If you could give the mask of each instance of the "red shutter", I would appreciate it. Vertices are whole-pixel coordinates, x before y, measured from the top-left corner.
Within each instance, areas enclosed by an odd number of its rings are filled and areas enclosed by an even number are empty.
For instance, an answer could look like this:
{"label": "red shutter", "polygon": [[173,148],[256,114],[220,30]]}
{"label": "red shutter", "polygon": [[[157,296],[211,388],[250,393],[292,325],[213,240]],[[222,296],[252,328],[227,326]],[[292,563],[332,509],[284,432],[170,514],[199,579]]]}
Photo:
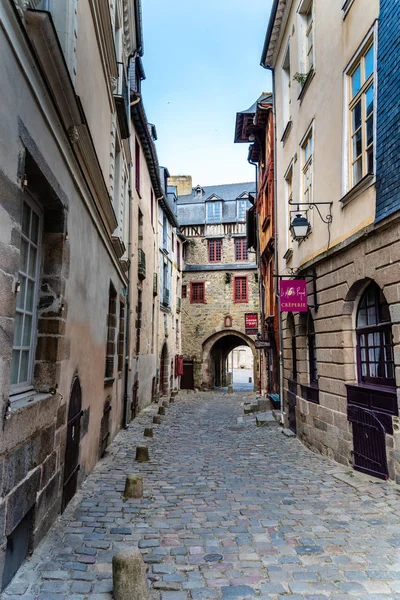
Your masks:
{"label": "red shutter", "polygon": [[191,283],[191,297],[190,299],[191,303],[204,303],[204,282],[200,282],[198,283]]}
{"label": "red shutter", "polygon": [[234,302],[248,302],[248,293],[247,276],[241,277],[234,277]]}

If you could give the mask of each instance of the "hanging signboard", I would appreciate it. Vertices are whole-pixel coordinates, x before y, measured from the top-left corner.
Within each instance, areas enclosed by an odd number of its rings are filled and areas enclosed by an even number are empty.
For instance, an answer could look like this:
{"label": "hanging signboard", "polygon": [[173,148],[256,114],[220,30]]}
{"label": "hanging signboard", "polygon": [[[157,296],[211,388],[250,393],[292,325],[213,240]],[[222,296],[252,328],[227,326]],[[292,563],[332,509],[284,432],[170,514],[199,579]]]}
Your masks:
{"label": "hanging signboard", "polygon": [[306,284],[306,280],[290,280],[280,279],[280,308],[281,312],[308,312]]}
{"label": "hanging signboard", "polygon": [[255,348],[258,349],[270,348],[271,346],[270,342],[267,340],[256,340],[255,343]]}
{"label": "hanging signboard", "polygon": [[245,316],[245,333],[249,335],[256,335],[258,331],[258,313],[246,313]]}

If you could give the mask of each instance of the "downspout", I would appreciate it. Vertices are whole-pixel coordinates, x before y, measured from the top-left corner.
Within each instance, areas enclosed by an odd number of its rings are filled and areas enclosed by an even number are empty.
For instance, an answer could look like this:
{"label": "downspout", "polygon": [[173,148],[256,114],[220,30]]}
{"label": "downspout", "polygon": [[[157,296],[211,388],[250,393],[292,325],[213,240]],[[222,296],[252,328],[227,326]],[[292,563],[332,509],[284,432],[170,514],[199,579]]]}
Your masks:
{"label": "downspout", "polygon": [[284,425],[285,414],[284,407],[283,380],[284,367],[283,346],[283,332],[281,316],[278,269],[279,268],[278,257],[278,238],[277,215],[278,202],[277,199],[277,164],[276,160],[277,138],[276,115],[275,72],[273,67],[266,66],[262,64],[263,67],[271,71],[272,77],[273,99],[273,115],[274,137],[274,275],[275,273],[274,283],[275,295],[277,300],[278,316],[279,355],[279,392],[281,412],[280,417],[281,424]]}
{"label": "downspout", "polygon": [[[260,237],[259,226],[259,218],[258,211],[255,205],[256,227],[256,246],[257,244],[256,252],[258,272],[259,284],[259,290],[261,302],[261,309],[260,311],[261,317],[262,331],[264,327],[264,288],[261,269]],[[257,204],[258,192],[258,164],[250,160],[250,151],[248,157],[248,162],[255,167],[255,177],[256,197],[255,201]],[[259,384],[259,389],[260,395],[262,392],[262,378],[261,365],[260,363]]]}

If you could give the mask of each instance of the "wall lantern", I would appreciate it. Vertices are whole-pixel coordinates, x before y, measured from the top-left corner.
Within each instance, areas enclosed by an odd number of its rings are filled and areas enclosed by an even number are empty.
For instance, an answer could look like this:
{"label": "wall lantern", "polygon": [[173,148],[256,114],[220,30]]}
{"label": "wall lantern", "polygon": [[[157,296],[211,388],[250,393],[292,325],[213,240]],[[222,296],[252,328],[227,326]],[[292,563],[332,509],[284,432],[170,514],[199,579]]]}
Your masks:
{"label": "wall lantern", "polygon": [[[293,240],[300,241],[306,239],[311,229],[311,226],[307,217],[308,210],[311,210],[315,207],[323,223],[328,224],[328,229],[329,239],[330,241],[330,226],[332,219],[331,209],[333,202],[322,202],[300,203],[288,201],[290,206],[297,206],[297,210],[291,211],[291,214],[295,213],[295,216],[291,222],[290,226],[290,230]],[[329,211],[325,218],[323,217],[319,208],[320,205],[329,205]],[[305,206],[307,207],[305,216],[301,214],[300,206]],[[329,241],[328,242],[329,247]]]}

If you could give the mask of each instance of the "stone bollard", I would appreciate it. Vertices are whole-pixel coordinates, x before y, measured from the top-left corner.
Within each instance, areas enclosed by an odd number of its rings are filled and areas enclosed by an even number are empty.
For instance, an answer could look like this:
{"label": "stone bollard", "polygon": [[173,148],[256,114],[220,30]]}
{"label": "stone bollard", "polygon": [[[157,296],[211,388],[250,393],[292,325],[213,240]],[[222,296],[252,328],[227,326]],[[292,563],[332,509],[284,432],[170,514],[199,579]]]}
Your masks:
{"label": "stone bollard", "polygon": [[165,410],[164,406],[160,406],[158,409],[158,414],[161,415],[165,415]]}
{"label": "stone bollard", "polygon": [[148,447],[143,445],[138,445],[136,448],[136,456],[135,460],[139,462],[148,462],[149,460],[149,454]]}
{"label": "stone bollard", "polygon": [[148,437],[153,438],[153,429],[148,427],[144,429],[144,437]]}
{"label": "stone bollard", "polygon": [[114,555],[112,561],[113,583],[113,596],[114,600],[150,600],[150,596],[146,578],[146,572],[144,562],[141,554],[139,550],[135,548],[120,551]]}
{"label": "stone bollard", "polygon": [[157,415],[153,417],[153,424],[157,424],[157,425],[161,424],[162,421],[160,416]]}
{"label": "stone bollard", "polygon": [[233,393],[233,387],[232,385],[228,385],[228,393]]}
{"label": "stone bollard", "polygon": [[169,401],[170,403],[171,404],[175,402],[174,396],[171,396]]}
{"label": "stone bollard", "polygon": [[137,474],[129,474],[126,478],[125,488],[123,496],[124,499],[141,498],[143,495],[143,483],[142,476]]}
{"label": "stone bollard", "polygon": [[170,403],[166,400],[162,402],[162,406],[165,408],[168,408],[169,404]]}

